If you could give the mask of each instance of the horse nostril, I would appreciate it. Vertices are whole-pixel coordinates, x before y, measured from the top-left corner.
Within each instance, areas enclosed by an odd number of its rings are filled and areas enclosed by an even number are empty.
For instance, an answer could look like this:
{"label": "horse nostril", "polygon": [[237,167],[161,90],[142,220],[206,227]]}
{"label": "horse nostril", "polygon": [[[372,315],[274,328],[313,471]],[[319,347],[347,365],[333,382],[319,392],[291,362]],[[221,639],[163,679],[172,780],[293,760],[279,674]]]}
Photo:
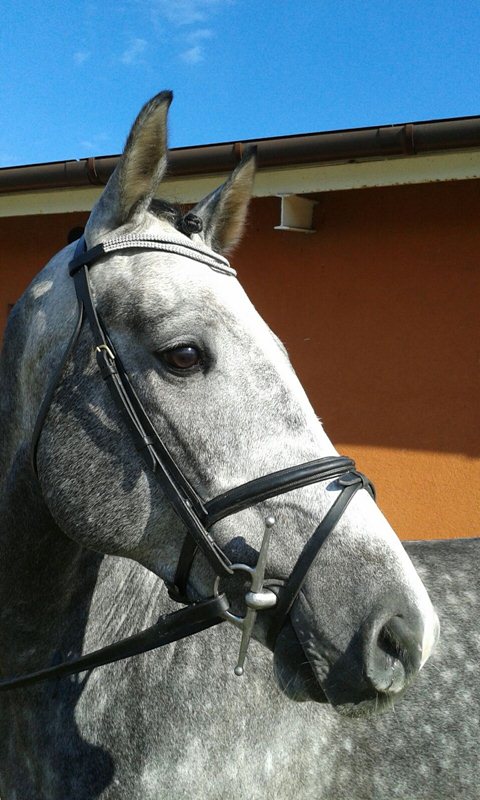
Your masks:
{"label": "horse nostril", "polygon": [[398,693],[403,689],[411,676],[418,672],[421,664],[423,630],[415,618],[407,619],[401,615],[395,615],[383,625],[378,633],[372,637],[367,658],[367,674],[376,690],[385,693]]}

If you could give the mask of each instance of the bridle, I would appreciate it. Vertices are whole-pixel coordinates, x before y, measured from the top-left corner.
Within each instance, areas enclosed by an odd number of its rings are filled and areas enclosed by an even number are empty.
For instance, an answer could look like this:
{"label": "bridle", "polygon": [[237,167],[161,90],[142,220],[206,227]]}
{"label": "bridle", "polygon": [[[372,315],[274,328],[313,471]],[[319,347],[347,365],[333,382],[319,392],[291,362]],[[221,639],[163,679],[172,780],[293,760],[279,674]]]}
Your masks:
{"label": "bridle", "polygon": [[[1,681],[0,691],[28,686],[45,679],[62,677],[145,652],[186,637],[227,620],[242,630],[242,639],[235,673],[241,676],[249,643],[258,613],[272,608],[266,641],[272,648],[305,581],[308,571],[327,537],[334,529],[356,492],[364,488],[375,498],[374,487],[364,475],[356,470],[353,460],[343,456],[322,458],[268,474],[229,490],[205,502],[188,480],[161,439],[141,402],[101,319],[93,299],[88,269],[101,258],[112,252],[135,249],[160,251],[185,256],[227,276],[236,274],[225,258],[193,242],[145,235],[127,234],[110,238],[88,250],[83,237],[78,241],[73,259],[69,262],[69,272],[74,282],[78,304],[78,314],[74,330],[59,365],[52,378],[38,414],[32,439],[32,467],[37,476],[37,452],[40,436],[52,401],[86,318],[92,334],[98,367],[133,441],[148,470],[153,472],[165,496],[187,530],[173,583],[167,584],[170,597],[187,607],[161,617],[155,625],[135,635],[91,653],[32,673]],[[270,515],[265,521],[265,531],[255,567],[232,562],[211,536],[210,530],[216,522],[260,502],[298,488],[328,480],[336,480],[340,488],[339,494],[303,549],[288,579],[264,581],[270,535],[275,521]],[[212,597],[194,603],[188,597],[188,578],[195,556],[199,550],[207,560],[216,575]],[[232,614],[227,596],[219,589],[221,579],[240,571],[249,577],[250,587],[245,596],[246,616]]]}

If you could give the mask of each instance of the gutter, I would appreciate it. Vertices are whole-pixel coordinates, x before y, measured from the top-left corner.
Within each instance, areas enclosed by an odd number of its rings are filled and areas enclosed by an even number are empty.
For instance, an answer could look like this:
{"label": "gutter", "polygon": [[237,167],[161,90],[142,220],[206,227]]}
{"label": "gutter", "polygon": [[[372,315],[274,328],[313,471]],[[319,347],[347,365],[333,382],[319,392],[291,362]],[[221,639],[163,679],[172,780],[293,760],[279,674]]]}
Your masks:
{"label": "gutter", "polygon": [[[246,147],[256,147],[259,169],[266,168],[368,159],[382,159],[397,156],[412,156],[423,153],[480,148],[480,116],[421,122],[271,138],[170,149],[168,177],[189,176],[231,171],[239,161]],[[105,185],[121,157],[114,155],[0,169],[0,194],[15,192]]]}

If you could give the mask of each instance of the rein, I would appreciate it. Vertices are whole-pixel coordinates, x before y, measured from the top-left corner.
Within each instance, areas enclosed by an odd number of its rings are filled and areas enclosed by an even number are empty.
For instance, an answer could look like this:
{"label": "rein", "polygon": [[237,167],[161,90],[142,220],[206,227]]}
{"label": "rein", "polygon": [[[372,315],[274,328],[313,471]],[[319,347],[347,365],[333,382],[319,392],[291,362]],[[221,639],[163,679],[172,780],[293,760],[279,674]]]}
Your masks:
{"label": "rein", "polygon": [[[28,674],[0,681],[0,692],[32,685],[44,680],[63,677],[146,652],[194,634],[228,620],[243,632],[235,673],[241,676],[254,625],[259,612],[275,608],[267,634],[267,642],[272,649],[321,547],[338,522],[357,491],[364,488],[375,498],[373,484],[356,469],[353,460],[343,456],[322,458],[268,474],[227,491],[207,501],[197,493],[162,441],[139,398],[104,326],[93,299],[88,269],[101,258],[112,252],[135,249],[150,249],[185,256],[227,276],[236,274],[225,258],[193,243],[133,234],[111,238],[88,250],[83,237],[78,241],[73,259],[69,262],[69,272],[74,282],[78,305],[78,315],[74,330],[40,407],[32,438],[31,454],[34,473],[38,478],[37,453],[40,436],[52,401],[86,318],[91,330],[98,367],[116,406],[147,469],[153,472],[168,500],[187,531],[180,555],[173,583],[167,585],[170,597],[188,607],[162,616],[156,624],[137,634],[75,659]],[[338,480],[340,493],[303,549],[288,579],[268,579],[269,586],[279,586],[278,594],[266,586],[265,573],[270,538],[275,519],[268,516],[256,566],[232,563],[210,534],[211,527],[220,520],[272,497],[325,480]],[[215,572],[213,597],[193,603],[187,597],[188,578],[193,561],[199,549]],[[219,592],[220,579],[237,572],[245,572],[251,584],[245,596],[246,612],[244,617],[232,614],[226,594]]]}

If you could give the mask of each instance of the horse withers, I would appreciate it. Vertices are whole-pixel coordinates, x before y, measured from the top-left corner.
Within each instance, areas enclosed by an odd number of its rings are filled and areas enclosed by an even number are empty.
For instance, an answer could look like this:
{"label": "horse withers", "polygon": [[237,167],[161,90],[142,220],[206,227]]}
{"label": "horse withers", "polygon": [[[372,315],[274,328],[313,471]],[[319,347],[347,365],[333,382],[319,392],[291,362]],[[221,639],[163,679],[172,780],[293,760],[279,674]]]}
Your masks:
{"label": "horse withers", "polygon": [[[328,703],[345,716],[360,716],[385,708],[402,695],[430,655],[438,634],[437,616],[411,561],[374,501],[370,484],[346,459],[340,459],[309,404],[282,345],[252,307],[225,257],[242,235],[255,171],[255,154],[248,153],[225,184],[186,214],[155,197],[167,166],[166,121],[172,94],[164,91],[144,106],[133,126],[119,164],[89,218],[82,243],[59,252],[31,284],[11,314],[1,362],[2,484],[0,667],[2,679],[63,663],[138,631],[175,607],[164,587],[194,610],[211,597],[225,597],[225,624],[170,645],[78,676],[54,679],[0,693],[0,789],[3,800],[39,797],[60,800],[96,798],[223,797],[235,783],[235,798],[318,796],[329,725],[318,704]],[[244,641],[239,677],[234,677],[238,632],[241,627]],[[245,660],[249,633],[254,638]]]}

